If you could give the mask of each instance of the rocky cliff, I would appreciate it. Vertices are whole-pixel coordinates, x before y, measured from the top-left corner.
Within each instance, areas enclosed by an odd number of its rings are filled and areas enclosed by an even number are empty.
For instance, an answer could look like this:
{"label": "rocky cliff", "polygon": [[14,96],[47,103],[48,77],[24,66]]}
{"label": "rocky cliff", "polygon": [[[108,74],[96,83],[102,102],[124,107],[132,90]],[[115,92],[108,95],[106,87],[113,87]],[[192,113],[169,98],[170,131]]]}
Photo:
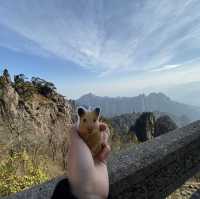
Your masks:
{"label": "rocky cliff", "polygon": [[[56,92],[54,87],[51,91],[45,92],[49,95],[40,92],[39,87],[34,86],[33,82],[27,81],[15,77],[15,81],[13,83],[6,69],[0,79],[0,146],[8,152],[21,150],[25,149],[35,155],[44,154],[48,155],[53,160],[58,159],[65,167],[66,161],[65,159],[67,148],[69,126],[72,122],[73,108],[71,102],[67,100],[61,95]],[[48,82],[44,81],[46,87]],[[44,85],[40,87],[44,89]]]}

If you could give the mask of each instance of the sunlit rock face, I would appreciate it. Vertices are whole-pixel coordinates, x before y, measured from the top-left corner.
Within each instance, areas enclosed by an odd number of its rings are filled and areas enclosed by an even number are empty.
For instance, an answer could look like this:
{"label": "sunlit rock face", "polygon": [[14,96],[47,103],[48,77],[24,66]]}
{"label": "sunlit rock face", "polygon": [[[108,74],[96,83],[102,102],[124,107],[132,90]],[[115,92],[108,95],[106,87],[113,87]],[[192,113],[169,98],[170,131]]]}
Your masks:
{"label": "sunlit rock face", "polygon": [[[0,88],[1,92],[0,101],[0,123],[2,124],[0,130],[0,138],[1,136],[0,144],[8,144],[8,140],[12,140],[12,148],[16,150],[21,150],[22,147],[34,153],[34,150],[40,150],[50,156],[51,156],[53,160],[58,159],[64,158],[68,147],[69,129],[72,122],[72,115],[74,115],[74,110],[70,101],[67,100],[62,96],[55,92],[50,97],[46,97],[36,92],[31,95],[25,95],[31,91],[29,89],[24,92],[19,94],[15,89],[14,83],[10,80],[10,76],[5,73],[0,77]],[[15,138],[20,138],[20,142],[18,139]]]}
{"label": "sunlit rock face", "polygon": [[[8,110],[14,115],[18,114],[17,113],[17,109],[16,108],[19,102],[19,96],[17,92],[15,92],[15,90],[12,86],[12,84],[10,76],[7,70],[4,70],[3,75],[4,76],[0,76],[0,93],[1,91],[0,96],[0,100],[3,107]],[[3,113],[3,108],[2,111]]]}

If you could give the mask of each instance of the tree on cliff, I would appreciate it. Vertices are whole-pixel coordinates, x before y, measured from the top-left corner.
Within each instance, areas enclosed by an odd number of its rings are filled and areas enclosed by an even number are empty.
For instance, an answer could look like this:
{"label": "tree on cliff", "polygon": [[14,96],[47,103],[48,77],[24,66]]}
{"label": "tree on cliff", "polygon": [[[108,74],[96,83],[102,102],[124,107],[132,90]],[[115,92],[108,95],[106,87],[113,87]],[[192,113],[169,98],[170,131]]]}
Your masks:
{"label": "tree on cliff", "polygon": [[9,73],[7,69],[4,69],[3,74],[3,75],[7,81],[7,82],[11,82],[11,79]]}
{"label": "tree on cliff", "polygon": [[20,75],[15,75],[14,78],[14,82],[15,84],[24,83],[26,79],[27,81],[28,78],[23,74],[18,74]]}
{"label": "tree on cliff", "polygon": [[38,77],[32,77],[31,82],[32,80],[32,84],[38,89],[38,92],[47,97],[51,96],[54,92],[56,89],[55,85],[51,82],[45,81],[45,80]]}

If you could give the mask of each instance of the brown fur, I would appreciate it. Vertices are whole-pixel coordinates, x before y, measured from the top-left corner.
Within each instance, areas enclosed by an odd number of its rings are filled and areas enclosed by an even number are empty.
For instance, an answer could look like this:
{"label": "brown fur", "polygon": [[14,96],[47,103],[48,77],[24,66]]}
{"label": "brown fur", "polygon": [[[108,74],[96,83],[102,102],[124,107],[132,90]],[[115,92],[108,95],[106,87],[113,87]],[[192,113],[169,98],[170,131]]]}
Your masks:
{"label": "brown fur", "polygon": [[101,148],[101,134],[99,126],[99,115],[95,110],[93,111],[85,111],[80,115],[79,116],[79,123],[78,130],[79,134],[86,143],[90,149],[93,156],[94,157],[100,152]]}

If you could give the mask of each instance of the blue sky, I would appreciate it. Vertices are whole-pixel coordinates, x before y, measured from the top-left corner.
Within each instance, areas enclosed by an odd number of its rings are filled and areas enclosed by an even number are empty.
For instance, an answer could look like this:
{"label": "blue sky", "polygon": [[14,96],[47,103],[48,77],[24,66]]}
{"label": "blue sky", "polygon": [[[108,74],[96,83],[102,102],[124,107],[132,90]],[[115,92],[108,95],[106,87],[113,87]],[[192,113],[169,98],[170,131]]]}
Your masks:
{"label": "blue sky", "polygon": [[6,66],[12,74],[23,73],[29,77],[38,76],[54,82],[59,91],[68,98],[76,98],[86,93],[91,92],[101,96],[133,96],[142,92],[147,93],[154,91],[162,91],[180,101],[184,101],[187,92],[180,88],[184,85],[192,85],[195,81],[195,93],[200,82],[200,0],[194,0],[97,0],[20,0],[16,1],[10,0],[0,0],[0,64],[1,70]]}

